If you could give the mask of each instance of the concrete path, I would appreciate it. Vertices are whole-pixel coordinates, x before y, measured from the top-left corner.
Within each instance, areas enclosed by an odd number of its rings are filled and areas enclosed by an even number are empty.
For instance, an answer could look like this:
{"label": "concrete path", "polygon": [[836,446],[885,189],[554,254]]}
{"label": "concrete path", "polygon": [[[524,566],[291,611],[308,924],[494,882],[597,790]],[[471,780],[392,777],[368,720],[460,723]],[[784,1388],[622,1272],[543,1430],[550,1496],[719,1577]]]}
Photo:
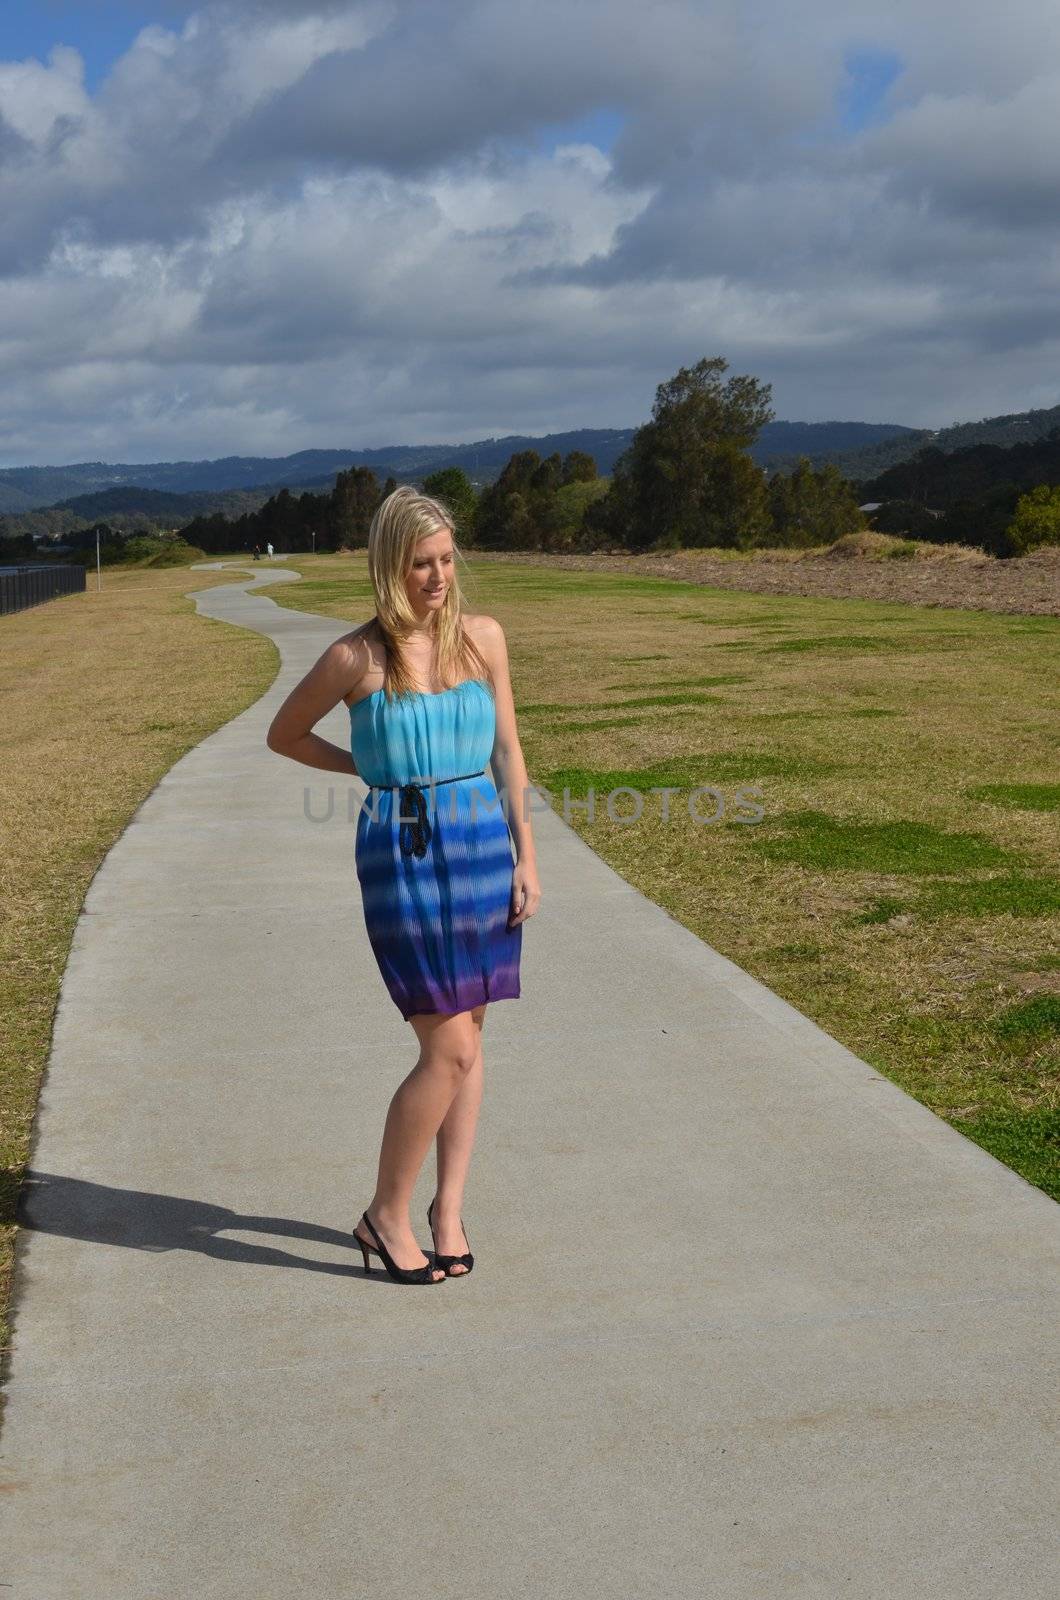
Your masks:
{"label": "concrete path", "polygon": [[[283,697],[344,624],[279,608],[252,589],[282,576],[272,570],[197,594],[200,612],[273,637],[283,666],[269,694],[180,760],[138,811],[91,883],[65,975],[21,1222],[13,1360],[0,1451],[2,1593],[16,1600],[348,1600],[656,1600],[1016,1600],[1044,1600],[1055,1592],[1058,1207],[627,886],[553,813],[536,817],[544,903],[524,934],[523,999],[491,1007],[486,1024],[486,1091],[465,1213],[477,1267],[468,1279],[412,1290],[364,1273],[348,1231],[371,1194],[385,1105],[415,1059],[415,1040],[381,985],[364,933],[345,797],[360,783],[337,782],[338,817],[307,821],[303,788],[321,816],[330,778],[268,752],[264,730]],[[434,1162],[427,1157],[412,1218],[423,1244]],[[348,714],[340,705],[319,731],[345,743]]]}

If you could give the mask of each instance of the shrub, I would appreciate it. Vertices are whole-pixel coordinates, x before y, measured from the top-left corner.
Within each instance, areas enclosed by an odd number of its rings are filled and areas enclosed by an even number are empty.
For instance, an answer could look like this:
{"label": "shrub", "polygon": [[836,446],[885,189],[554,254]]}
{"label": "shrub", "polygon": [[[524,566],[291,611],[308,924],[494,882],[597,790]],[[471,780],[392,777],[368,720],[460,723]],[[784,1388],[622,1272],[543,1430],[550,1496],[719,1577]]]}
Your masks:
{"label": "shrub", "polygon": [[184,565],[190,562],[206,559],[206,552],[180,538],[174,538],[165,540],[159,551],[147,560],[146,564],[152,567],[167,567]]}
{"label": "shrub", "polygon": [[1060,487],[1042,484],[1020,497],[1007,531],[1015,553],[1022,554],[1044,545],[1060,545]]}

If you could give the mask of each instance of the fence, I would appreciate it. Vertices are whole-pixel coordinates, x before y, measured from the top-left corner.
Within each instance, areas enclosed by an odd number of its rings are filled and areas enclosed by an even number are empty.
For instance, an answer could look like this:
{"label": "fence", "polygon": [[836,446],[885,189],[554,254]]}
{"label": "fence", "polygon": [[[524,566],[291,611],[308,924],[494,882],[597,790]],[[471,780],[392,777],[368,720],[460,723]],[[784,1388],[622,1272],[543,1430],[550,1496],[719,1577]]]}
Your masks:
{"label": "fence", "polygon": [[51,600],[59,595],[86,591],[86,567],[78,565],[50,564],[0,566],[0,615],[16,612]]}

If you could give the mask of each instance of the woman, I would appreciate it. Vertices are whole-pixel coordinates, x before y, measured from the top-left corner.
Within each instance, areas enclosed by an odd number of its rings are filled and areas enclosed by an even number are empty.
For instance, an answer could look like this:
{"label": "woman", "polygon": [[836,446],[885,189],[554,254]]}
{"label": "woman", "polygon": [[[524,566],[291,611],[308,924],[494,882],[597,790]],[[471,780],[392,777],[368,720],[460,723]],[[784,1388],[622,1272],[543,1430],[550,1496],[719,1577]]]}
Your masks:
{"label": "woman", "polygon": [[[356,864],[368,937],[389,993],[418,1036],[420,1057],[391,1100],[384,1129],[374,1196],[354,1229],[367,1269],[369,1253],[379,1254],[390,1277],[404,1283],[428,1283],[468,1273],[474,1264],[460,1215],[483,1086],[482,1030],[487,1002],[519,997],[522,924],[538,909],[540,894],[529,814],[529,781],[517,733],[505,635],[493,617],[464,615],[455,565],[454,520],[443,502],[402,485],[381,503],[370,526],[367,562],[378,614],[331,645],[280,708],[266,736],[269,748],[313,767],[359,775],[370,786],[357,823]],[[437,1190],[428,1212],[436,1258],[433,1268],[415,1240],[408,1211],[418,1174],[433,1138],[437,1137]],[[313,734],[313,726],[342,699],[350,709],[351,753]]]}

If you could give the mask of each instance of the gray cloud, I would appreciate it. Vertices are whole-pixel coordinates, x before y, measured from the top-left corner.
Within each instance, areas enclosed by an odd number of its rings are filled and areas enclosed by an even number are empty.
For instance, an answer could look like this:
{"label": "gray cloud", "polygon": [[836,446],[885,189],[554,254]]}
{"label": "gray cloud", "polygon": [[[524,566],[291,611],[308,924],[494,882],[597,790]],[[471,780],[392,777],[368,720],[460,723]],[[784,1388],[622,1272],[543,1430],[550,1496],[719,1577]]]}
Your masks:
{"label": "gray cloud", "polygon": [[[778,416],[856,417],[929,424],[1056,401],[1058,137],[1060,133],[1060,15],[1032,0],[1012,0],[1003,25],[983,0],[898,1],[885,16],[862,0],[819,0],[795,14],[771,0],[542,0],[534,12],[496,0],[216,1],[182,17],[163,7],[93,95],[86,92],[76,51],[58,49],[47,64],[0,62],[0,339],[7,379],[0,396],[5,461],[289,451],[314,444],[377,443],[634,423],[647,415],[657,382],[706,353],[772,383]],[[845,135],[836,117],[848,51],[893,51],[902,69],[864,132]],[[610,152],[556,134],[601,109],[618,113],[622,128]]]}

